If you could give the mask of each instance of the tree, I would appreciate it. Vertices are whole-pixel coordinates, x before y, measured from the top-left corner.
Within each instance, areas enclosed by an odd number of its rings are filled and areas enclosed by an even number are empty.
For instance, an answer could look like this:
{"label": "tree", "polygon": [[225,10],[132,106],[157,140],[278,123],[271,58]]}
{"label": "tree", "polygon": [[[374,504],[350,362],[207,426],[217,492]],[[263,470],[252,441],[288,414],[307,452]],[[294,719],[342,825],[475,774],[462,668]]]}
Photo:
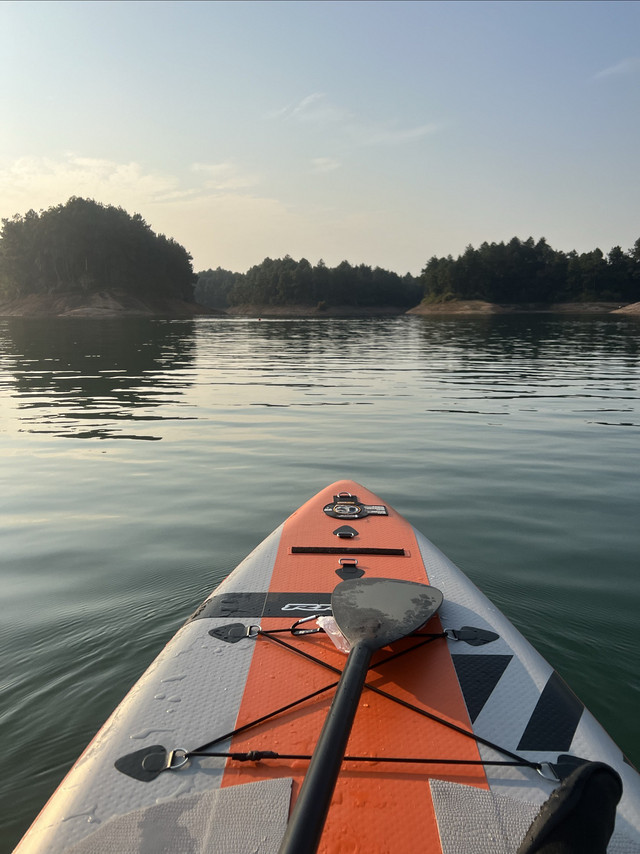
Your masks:
{"label": "tree", "polygon": [[242,280],[242,274],[229,271],[218,266],[215,270],[210,269],[199,274],[195,290],[195,301],[210,308],[223,309],[229,307],[229,295],[238,282]]}
{"label": "tree", "polygon": [[[416,304],[420,297],[419,283],[410,274],[402,278],[396,273],[362,264],[355,267],[345,260],[334,268],[329,268],[321,259],[314,268],[306,258],[296,261],[288,255],[281,259],[266,258],[262,263],[249,269],[246,274],[228,274],[237,277],[225,296],[229,305],[251,304],[262,305],[317,305],[321,302],[324,306],[340,304],[368,306],[375,305],[393,305],[409,307]],[[198,294],[204,294],[212,277],[212,271],[201,273],[196,290]]]}
{"label": "tree", "polygon": [[130,215],[120,207],[106,206],[89,199],[71,197],[68,202],[38,213],[32,210],[2,221],[0,236],[0,291],[10,297],[24,296],[31,293],[88,292],[118,288],[141,296],[172,297],[192,301],[195,278],[189,253],[172,238],[155,234],[139,214]]}
{"label": "tree", "polygon": [[574,251],[566,253],[554,250],[543,237],[536,242],[530,237],[523,241],[514,236],[508,243],[484,243],[477,249],[469,245],[457,259],[431,257],[420,276],[425,299],[436,302],[452,299],[479,299],[500,303],[546,303],[558,301],[618,301],[630,302],[640,299],[640,238],[629,253],[624,253],[620,247],[614,247],[606,259],[600,249],[580,254]]}

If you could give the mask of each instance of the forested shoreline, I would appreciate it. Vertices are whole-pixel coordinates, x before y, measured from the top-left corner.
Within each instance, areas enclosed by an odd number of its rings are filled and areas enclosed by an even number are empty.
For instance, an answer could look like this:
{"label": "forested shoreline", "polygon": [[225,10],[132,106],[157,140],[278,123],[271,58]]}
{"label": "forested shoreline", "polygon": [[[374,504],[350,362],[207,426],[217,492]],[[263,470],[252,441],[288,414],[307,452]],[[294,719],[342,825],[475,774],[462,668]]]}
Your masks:
{"label": "forested shoreline", "polygon": [[437,303],[459,300],[479,300],[491,303],[534,304],[605,302],[633,303],[640,300],[640,237],[627,253],[617,245],[605,256],[600,249],[580,254],[575,251],[567,253],[553,249],[543,238],[536,242],[531,237],[523,241],[514,236],[508,243],[483,243],[477,250],[469,245],[460,257],[431,257],[419,277],[402,276],[380,268],[364,265],[352,266],[346,261],[331,269],[321,261],[314,267],[305,258],[296,261],[288,256],[282,259],[267,259],[244,274],[218,268],[199,273],[195,292],[197,302],[222,310],[243,304],[273,306],[292,304],[313,305],[321,309],[336,305],[368,306],[387,305],[408,308],[420,302]]}
{"label": "forested shoreline", "polygon": [[68,202],[38,213],[32,210],[2,221],[0,236],[0,296],[7,300],[26,298],[35,295],[49,296],[62,293],[81,293],[89,295],[102,291],[119,290],[135,297],[150,297],[193,302],[195,278],[190,254],[177,241],[154,232],[139,214],[131,215],[121,208],[98,203],[92,200],[72,197]]}
{"label": "forested shoreline", "polygon": [[115,292],[143,300],[178,300],[218,311],[233,311],[245,306],[280,308],[301,307],[307,311],[324,312],[340,306],[365,313],[377,309],[401,313],[415,307],[470,301],[519,306],[616,302],[622,304],[640,303],[640,238],[626,251],[615,245],[606,256],[599,248],[583,253],[554,250],[544,238],[481,244],[477,249],[469,245],[459,257],[431,257],[417,277],[363,264],[353,265],[345,260],[331,268],[321,260],[313,266],[306,258],[266,258],[243,274],[218,267],[194,275],[191,254],[175,240],[154,232],[139,214],[129,215],[124,209],[73,196],[63,205],[2,220],[0,235],[0,301],[31,300],[65,294],[90,298]]}
{"label": "forested shoreline", "polygon": [[423,285],[425,302],[438,302],[453,300],[482,300],[492,303],[524,304],[528,303],[547,304],[553,303],[608,302],[632,303],[640,300],[640,237],[627,253],[618,246],[613,247],[606,257],[600,249],[580,254],[575,251],[566,253],[552,249],[543,237],[537,243],[531,237],[523,241],[514,236],[508,243],[483,243],[477,250],[470,246],[457,259],[432,257],[425,267],[420,278]]}
{"label": "forested shoreline", "polygon": [[347,305],[365,308],[375,306],[392,306],[405,310],[419,303],[424,293],[419,279],[408,274],[404,276],[384,269],[363,264],[353,266],[345,260],[332,269],[321,260],[314,266],[305,258],[297,261],[286,255],[283,259],[266,258],[261,264],[253,266],[244,275],[220,268],[199,273],[195,293],[196,300],[206,306],[222,310],[239,305],[260,305],[281,306],[294,304],[313,306],[320,310],[337,305]]}

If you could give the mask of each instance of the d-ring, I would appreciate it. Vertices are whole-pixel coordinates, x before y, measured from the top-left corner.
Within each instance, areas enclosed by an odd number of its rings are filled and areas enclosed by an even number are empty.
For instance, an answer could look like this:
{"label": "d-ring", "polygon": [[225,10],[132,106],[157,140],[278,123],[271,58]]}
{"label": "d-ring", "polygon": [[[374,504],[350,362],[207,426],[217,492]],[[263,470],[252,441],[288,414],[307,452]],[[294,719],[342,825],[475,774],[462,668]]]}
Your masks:
{"label": "d-ring", "polygon": [[[166,770],[176,770],[185,766],[189,760],[189,755],[187,750],[183,748],[175,748],[168,753],[166,764]],[[173,761],[177,759],[177,763]]]}
{"label": "d-ring", "polygon": [[544,779],[556,783],[560,781],[560,777],[556,773],[553,768],[552,764],[548,762],[540,763],[536,769],[537,773]]}

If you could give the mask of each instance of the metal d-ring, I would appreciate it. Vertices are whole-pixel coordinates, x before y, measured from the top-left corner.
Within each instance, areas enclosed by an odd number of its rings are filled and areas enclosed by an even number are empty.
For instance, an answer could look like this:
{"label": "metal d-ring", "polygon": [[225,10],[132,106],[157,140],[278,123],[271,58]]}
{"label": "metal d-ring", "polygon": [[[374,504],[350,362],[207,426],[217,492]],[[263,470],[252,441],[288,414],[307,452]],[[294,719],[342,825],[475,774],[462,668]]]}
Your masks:
{"label": "metal d-ring", "polygon": [[[183,748],[175,748],[168,752],[166,763],[166,770],[176,770],[185,766],[189,760],[189,755],[187,750]],[[177,762],[174,762],[177,756]]]}
{"label": "metal d-ring", "polygon": [[560,777],[556,773],[553,768],[552,764],[548,762],[544,762],[539,764],[536,768],[537,773],[544,779],[552,782],[557,783],[560,781]]}

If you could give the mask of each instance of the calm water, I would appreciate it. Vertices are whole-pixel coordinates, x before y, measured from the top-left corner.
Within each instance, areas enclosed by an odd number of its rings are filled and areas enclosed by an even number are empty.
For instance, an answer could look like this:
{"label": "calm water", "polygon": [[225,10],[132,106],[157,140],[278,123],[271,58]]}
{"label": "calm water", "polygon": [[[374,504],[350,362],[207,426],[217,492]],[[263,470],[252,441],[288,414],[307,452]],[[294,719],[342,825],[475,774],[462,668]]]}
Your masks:
{"label": "calm water", "polygon": [[205,319],[194,321],[0,320],[1,564],[2,603],[0,676],[3,773],[0,779],[0,850],[9,852],[70,764],[163,643],[217,583],[293,509],[329,482],[346,477],[362,482],[407,516],[474,579],[552,662],[635,762],[640,763],[639,706],[640,504],[640,323],[627,319],[532,317],[468,319],[294,320]]}

